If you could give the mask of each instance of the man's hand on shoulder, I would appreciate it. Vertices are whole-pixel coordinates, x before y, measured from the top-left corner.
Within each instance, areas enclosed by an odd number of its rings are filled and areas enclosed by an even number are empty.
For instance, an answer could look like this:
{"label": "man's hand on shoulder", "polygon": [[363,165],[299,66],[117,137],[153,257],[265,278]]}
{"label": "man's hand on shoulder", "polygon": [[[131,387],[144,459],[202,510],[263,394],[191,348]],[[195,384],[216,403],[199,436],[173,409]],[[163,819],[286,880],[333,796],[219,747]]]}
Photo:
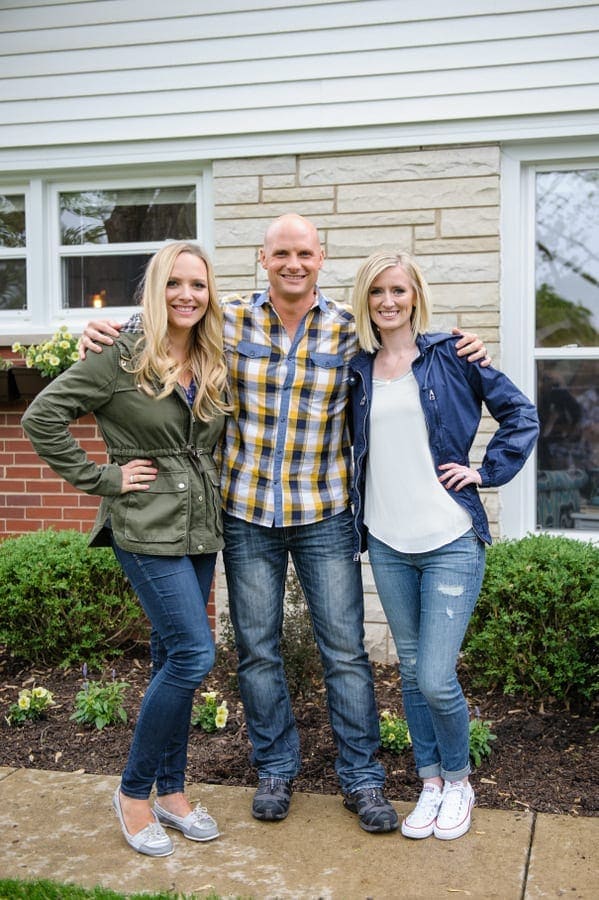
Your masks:
{"label": "man's hand on shoulder", "polygon": [[102,345],[112,345],[114,341],[119,335],[122,324],[112,320],[89,321],[85,327],[79,342],[79,359],[84,360],[88,349],[98,354],[103,351]]}
{"label": "man's hand on shoulder", "polygon": [[490,365],[492,360],[487,354],[486,348],[483,342],[476,334],[464,331],[457,328],[452,328],[452,334],[461,336],[459,341],[455,344],[458,356],[462,357],[466,356],[469,363],[479,361],[481,366],[486,367]]}

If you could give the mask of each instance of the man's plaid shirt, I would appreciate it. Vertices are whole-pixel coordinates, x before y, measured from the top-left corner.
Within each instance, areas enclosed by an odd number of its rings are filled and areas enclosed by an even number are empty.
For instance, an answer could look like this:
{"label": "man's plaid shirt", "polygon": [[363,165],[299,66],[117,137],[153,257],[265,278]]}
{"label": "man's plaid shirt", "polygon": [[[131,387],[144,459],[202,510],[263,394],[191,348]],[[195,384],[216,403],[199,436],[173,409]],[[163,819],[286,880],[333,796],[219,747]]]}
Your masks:
{"label": "man's plaid shirt", "polygon": [[[291,341],[272,305],[267,291],[247,299],[229,299],[223,303],[225,347],[233,412],[226,422],[221,461],[221,486],[225,510],[235,517],[260,525],[290,526],[316,522],[342,511],[348,506],[351,459],[351,444],[345,415],[348,397],[348,363],[358,350],[353,315],[342,306],[319,293]],[[142,330],[134,315],[123,330]]]}

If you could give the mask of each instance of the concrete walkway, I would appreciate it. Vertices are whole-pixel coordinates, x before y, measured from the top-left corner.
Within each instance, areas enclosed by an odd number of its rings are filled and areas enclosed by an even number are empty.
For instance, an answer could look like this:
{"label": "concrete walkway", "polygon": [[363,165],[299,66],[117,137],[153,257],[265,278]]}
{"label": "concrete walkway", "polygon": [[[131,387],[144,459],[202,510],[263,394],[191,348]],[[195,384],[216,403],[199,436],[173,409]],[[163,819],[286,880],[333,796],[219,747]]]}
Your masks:
{"label": "concrete walkway", "polygon": [[[153,860],[131,851],[122,837],[109,801],[118,781],[116,777],[5,768],[0,768],[0,876],[24,879],[46,878],[90,887],[98,885],[127,893],[164,890],[204,896],[212,891],[225,898],[321,900],[447,900],[452,895],[484,900],[495,898],[514,900],[567,897],[573,900],[598,900],[599,819],[475,809],[471,832],[461,840],[446,842],[435,840],[409,841],[397,833],[371,836],[359,829],[356,817],[343,808],[340,797],[294,793],[289,818],[279,823],[259,823],[250,816],[252,789],[214,785],[191,785],[188,793],[193,802],[200,799],[219,822],[221,838],[205,844],[191,842],[171,830],[176,849],[170,857]],[[409,804],[395,803],[400,816],[409,810]]]}

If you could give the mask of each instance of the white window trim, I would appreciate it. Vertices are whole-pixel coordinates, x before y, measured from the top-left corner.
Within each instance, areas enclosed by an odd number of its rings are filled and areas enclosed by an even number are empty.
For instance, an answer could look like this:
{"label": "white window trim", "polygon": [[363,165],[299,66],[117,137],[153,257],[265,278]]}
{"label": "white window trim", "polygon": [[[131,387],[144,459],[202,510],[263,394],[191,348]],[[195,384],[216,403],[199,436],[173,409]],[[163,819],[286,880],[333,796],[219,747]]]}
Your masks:
{"label": "white window trim", "polygon": [[[98,189],[121,189],[157,185],[165,186],[191,184],[196,186],[196,238],[211,255],[213,248],[212,185],[211,170],[204,164],[182,167],[165,164],[140,175],[128,169],[97,170],[89,173],[89,177],[67,172],[57,173],[47,179],[35,174],[14,184],[0,184],[0,191],[25,194],[27,245],[18,255],[26,258],[28,306],[25,310],[0,311],[0,345],[11,345],[14,341],[35,342],[51,335],[63,324],[75,333],[79,333],[92,316],[92,309],[62,309],[59,203],[59,192]],[[127,245],[84,245],[72,249],[74,253],[87,252],[93,246],[93,252],[110,254],[120,249],[132,252],[153,252],[161,246],[162,241]],[[108,307],[103,315],[126,321],[134,307]]]}
{"label": "white window trim", "polygon": [[[557,167],[567,168],[599,165],[599,139],[584,141],[502,146],[501,189],[501,367],[532,400],[536,397],[535,358],[556,356],[556,350],[538,350],[534,354],[535,328],[534,288],[535,194],[535,172]],[[516,538],[543,530],[536,527],[536,460],[533,456],[518,477],[499,490],[501,511],[501,537]],[[597,532],[552,529],[547,533],[599,543]],[[596,353],[586,348],[572,348],[558,353],[565,358],[596,358]]]}

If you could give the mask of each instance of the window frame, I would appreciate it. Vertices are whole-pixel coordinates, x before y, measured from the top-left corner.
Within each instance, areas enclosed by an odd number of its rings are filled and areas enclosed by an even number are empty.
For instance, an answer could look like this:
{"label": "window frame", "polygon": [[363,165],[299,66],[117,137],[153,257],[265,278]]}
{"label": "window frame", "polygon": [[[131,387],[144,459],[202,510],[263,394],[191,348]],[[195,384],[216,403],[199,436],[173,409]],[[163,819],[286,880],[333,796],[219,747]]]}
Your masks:
{"label": "window frame", "polygon": [[[501,359],[498,363],[532,400],[536,398],[536,361],[543,359],[599,359],[599,347],[576,347],[542,348],[535,345],[535,265],[536,207],[535,180],[537,172],[589,168],[599,168],[599,140],[581,141],[576,142],[502,146],[501,189]],[[536,518],[536,450],[520,476],[499,490],[502,513],[500,521],[502,537],[520,537],[527,533],[546,533],[599,543],[598,531],[537,527]]]}
{"label": "window frame", "polygon": [[[162,245],[161,241],[112,244],[85,244],[74,246],[65,253],[61,240],[59,197],[62,192],[90,190],[120,190],[160,186],[194,185],[196,190],[196,234],[191,238],[202,243],[209,254],[213,248],[213,228],[209,205],[211,198],[211,173],[207,165],[182,166],[165,164],[139,173],[139,169],[96,169],[87,177],[80,172],[61,171],[46,177],[35,174],[11,183],[10,179],[0,181],[0,193],[25,195],[26,247],[17,255],[26,257],[27,309],[0,311],[0,344],[9,345],[15,340],[35,341],[53,334],[60,325],[65,324],[75,333],[79,333],[96,310],[62,308],[61,262],[65,256],[92,253],[96,255],[117,255],[121,252],[153,253]],[[136,306],[114,306],[103,309],[102,314],[118,320],[126,320]],[[8,257],[8,253],[1,253],[0,257]]]}

